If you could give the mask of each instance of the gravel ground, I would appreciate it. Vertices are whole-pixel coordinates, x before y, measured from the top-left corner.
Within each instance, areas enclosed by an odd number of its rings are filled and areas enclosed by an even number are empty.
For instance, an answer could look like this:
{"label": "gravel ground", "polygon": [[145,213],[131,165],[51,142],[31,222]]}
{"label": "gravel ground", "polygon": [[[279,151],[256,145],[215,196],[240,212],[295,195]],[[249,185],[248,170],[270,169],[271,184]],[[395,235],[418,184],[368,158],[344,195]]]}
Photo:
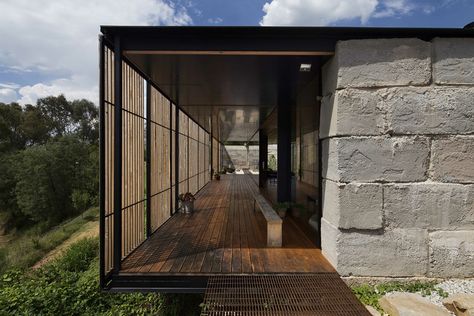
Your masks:
{"label": "gravel ground", "polygon": [[[450,295],[457,294],[474,294],[474,279],[450,279],[452,280],[447,280],[437,284],[435,287],[443,290]],[[430,302],[443,308],[447,311],[452,315],[456,315],[455,314],[447,310],[442,303],[443,299],[438,293],[433,291],[430,296],[424,296],[424,298],[429,300]],[[393,294],[398,292],[392,292],[387,295]]]}
{"label": "gravel ground", "polygon": [[[454,279],[450,280],[447,280],[440,283],[435,287],[440,288],[446,292],[450,295],[457,294],[474,294],[474,279],[464,280],[466,279]],[[429,300],[434,304],[444,307],[442,303],[443,298],[439,296],[435,291],[429,296],[424,297]],[[455,313],[450,313],[453,315]]]}

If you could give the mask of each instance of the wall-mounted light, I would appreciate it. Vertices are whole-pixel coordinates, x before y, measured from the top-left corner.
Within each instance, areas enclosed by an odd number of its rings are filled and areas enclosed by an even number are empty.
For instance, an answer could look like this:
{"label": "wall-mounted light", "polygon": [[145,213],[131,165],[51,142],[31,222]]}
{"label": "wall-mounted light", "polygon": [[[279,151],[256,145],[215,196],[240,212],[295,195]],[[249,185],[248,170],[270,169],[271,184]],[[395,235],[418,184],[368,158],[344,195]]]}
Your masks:
{"label": "wall-mounted light", "polygon": [[300,65],[300,72],[310,72],[311,70],[311,64],[304,64],[304,63]]}

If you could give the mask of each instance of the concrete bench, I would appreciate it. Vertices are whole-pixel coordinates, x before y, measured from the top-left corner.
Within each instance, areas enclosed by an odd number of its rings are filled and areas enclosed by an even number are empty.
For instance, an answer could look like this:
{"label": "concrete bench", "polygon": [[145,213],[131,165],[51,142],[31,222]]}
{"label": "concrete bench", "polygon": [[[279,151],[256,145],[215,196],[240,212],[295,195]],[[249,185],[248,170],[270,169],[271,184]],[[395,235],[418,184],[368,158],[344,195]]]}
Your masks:
{"label": "concrete bench", "polygon": [[254,200],[254,212],[257,206],[261,211],[266,220],[267,224],[267,247],[282,247],[282,220],[276,212],[262,195],[256,194]]}

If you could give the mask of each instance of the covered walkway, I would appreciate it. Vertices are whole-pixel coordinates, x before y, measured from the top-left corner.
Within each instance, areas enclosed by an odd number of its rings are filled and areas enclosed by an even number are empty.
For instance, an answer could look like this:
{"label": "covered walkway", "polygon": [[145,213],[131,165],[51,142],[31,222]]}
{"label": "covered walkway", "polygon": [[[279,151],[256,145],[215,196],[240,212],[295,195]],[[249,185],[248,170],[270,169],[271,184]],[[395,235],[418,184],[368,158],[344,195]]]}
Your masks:
{"label": "covered walkway", "polygon": [[176,273],[201,274],[211,275],[215,273],[285,273],[334,272],[333,268],[322,255],[320,250],[300,229],[290,217],[285,218],[283,225],[283,248],[266,248],[266,224],[261,212],[253,210],[253,197],[259,190],[249,175],[230,174],[222,176],[220,181],[210,181],[197,195],[194,213],[190,215],[182,214],[175,214],[123,261],[121,273],[149,273],[172,274]]}

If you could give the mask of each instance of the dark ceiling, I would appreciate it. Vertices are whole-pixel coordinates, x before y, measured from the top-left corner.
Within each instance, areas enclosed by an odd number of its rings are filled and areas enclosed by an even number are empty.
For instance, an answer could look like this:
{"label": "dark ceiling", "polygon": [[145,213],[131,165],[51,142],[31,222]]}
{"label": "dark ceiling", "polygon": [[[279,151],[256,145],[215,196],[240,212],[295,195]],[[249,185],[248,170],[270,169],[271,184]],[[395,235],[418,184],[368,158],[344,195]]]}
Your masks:
{"label": "dark ceiling", "polygon": [[[249,140],[277,104],[278,94],[278,89],[289,89],[294,96],[298,93],[298,87],[311,81],[318,73],[322,56],[284,56],[262,55],[169,55],[148,53],[144,54],[133,52],[125,55],[129,60],[152,79],[162,92],[205,128],[209,130],[211,116],[213,123],[213,133],[222,141],[244,142]],[[313,64],[311,72],[299,72],[301,63]]]}

